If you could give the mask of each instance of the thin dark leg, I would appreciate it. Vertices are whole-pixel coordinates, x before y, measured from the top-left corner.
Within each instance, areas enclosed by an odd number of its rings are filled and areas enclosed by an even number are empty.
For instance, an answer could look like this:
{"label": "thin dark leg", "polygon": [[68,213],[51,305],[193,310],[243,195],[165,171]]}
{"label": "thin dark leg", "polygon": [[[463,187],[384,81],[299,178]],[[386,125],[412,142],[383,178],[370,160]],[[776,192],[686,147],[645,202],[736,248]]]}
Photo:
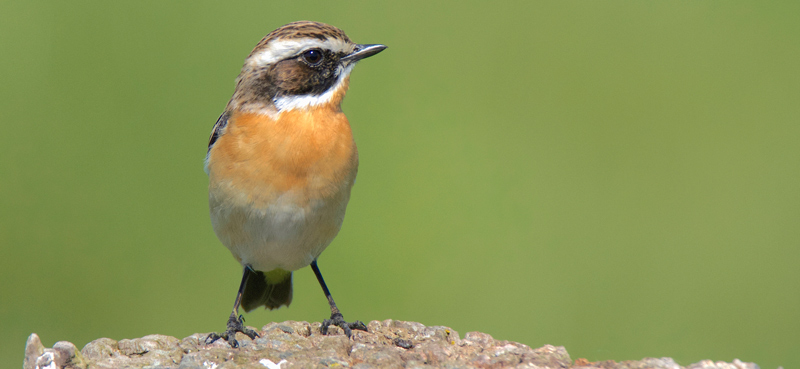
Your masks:
{"label": "thin dark leg", "polygon": [[352,333],[352,329],[367,331],[367,328],[364,323],[358,320],[352,323],[344,321],[343,316],[336,305],[332,296],[318,268],[316,260],[311,263],[311,267],[322,288],[331,308],[331,318],[323,320],[321,328],[321,333],[326,336],[329,325],[334,325],[343,329],[347,337],[351,337]]}
{"label": "thin dark leg", "polygon": [[245,287],[251,273],[253,273],[249,266],[244,267],[242,280],[238,291],[232,311],[226,326],[227,328],[225,332],[221,334],[215,333],[210,333],[206,339],[206,344],[210,344],[223,337],[233,348],[239,347],[235,337],[236,332],[240,332],[253,339],[260,336],[254,331],[243,326],[244,318],[238,313]]}

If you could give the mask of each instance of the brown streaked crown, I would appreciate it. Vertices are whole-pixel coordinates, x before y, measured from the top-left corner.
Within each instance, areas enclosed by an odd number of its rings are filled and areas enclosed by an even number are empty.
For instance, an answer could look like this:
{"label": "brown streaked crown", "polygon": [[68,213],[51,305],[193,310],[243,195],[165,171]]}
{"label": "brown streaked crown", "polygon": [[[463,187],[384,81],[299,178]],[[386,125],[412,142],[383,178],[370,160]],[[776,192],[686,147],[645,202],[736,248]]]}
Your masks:
{"label": "brown streaked crown", "polygon": [[348,43],[352,43],[345,33],[339,28],[319,22],[305,21],[298,21],[286,24],[271,32],[264,37],[259,42],[254,48],[248,57],[252,56],[267,46],[271,41],[279,39],[287,40],[292,39],[315,38],[321,41],[329,39],[339,39]]}

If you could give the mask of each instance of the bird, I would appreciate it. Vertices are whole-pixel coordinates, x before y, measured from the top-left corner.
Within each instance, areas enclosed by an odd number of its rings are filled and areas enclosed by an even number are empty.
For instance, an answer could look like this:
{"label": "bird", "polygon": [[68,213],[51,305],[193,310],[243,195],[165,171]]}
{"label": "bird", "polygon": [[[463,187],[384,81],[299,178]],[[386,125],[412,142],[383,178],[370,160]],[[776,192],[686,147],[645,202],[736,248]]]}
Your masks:
{"label": "bird", "polygon": [[242,267],[242,277],[225,332],[209,334],[205,341],[210,344],[223,337],[231,347],[238,347],[236,333],[240,332],[254,340],[259,334],[244,326],[243,316],[238,314],[240,306],[247,312],[262,306],[270,310],[289,305],[293,296],[292,272],[310,265],[329,303],[332,316],[321,323],[321,334],[327,334],[330,325],[339,326],[349,338],[354,330],[368,330],[362,321],[345,322],[318,268],[317,259],[340,231],[358,168],[358,153],[349,122],[340,106],[349,85],[351,72],[358,61],[376,54],[388,48],[381,44],[359,44],[352,42],[341,29],[324,23],[309,21],[297,21],[282,26],[267,34],[255,47],[245,60],[231,98],[212,129],[204,166],[209,178],[209,210],[214,233]]}

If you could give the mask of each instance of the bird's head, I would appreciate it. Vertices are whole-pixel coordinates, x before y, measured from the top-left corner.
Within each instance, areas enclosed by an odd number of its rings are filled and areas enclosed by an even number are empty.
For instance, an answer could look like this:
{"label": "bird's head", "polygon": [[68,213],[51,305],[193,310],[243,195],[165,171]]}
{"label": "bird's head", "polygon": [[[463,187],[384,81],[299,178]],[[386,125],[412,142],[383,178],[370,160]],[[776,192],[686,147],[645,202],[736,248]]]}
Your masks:
{"label": "bird's head", "polygon": [[231,111],[237,110],[246,112],[274,114],[297,109],[308,109],[321,106],[331,106],[338,108],[348,87],[350,73],[358,61],[383,51],[387,47],[379,44],[357,44],[352,42],[342,30],[326,24],[308,21],[300,21],[287,24],[266,35],[256,46],[247,58],[238,79],[235,92],[226,110]]}

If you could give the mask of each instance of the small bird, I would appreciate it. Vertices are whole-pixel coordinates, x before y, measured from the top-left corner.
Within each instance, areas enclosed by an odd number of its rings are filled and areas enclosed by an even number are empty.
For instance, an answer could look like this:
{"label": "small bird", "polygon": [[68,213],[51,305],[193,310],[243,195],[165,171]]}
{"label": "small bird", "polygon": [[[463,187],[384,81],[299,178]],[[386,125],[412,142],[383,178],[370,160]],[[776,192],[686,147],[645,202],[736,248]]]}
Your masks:
{"label": "small bird", "polygon": [[290,304],[292,297],[292,272],[310,264],[330,305],[331,317],[322,322],[321,332],[326,335],[329,325],[339,326],[349,338],[353,329],[367,330],[361,321],[346,322],[331,296],[317,265],[317,259],[340,230],[357,172],[358,154],[349,123],[340,106],[349,85],[350,74],[357,62],[385,50],[384,44],[354,44],[341,29],[325,24],[309,21],[298,21],[283,26],[266,35],[249,54],[237,79],[233,95],[211,131],[204,168],[209,177],[209,203],[211,220],[215,234],[243,267],[243,274],[226,331],[220,334],[212,333],[206,339],[207,344],[224,337],[233,348],[238,346],[235,336],[238,331],[253,339],[259,334],[244,326],[239,311],[240,305],[247,312],[261,306],[271,309]]}

